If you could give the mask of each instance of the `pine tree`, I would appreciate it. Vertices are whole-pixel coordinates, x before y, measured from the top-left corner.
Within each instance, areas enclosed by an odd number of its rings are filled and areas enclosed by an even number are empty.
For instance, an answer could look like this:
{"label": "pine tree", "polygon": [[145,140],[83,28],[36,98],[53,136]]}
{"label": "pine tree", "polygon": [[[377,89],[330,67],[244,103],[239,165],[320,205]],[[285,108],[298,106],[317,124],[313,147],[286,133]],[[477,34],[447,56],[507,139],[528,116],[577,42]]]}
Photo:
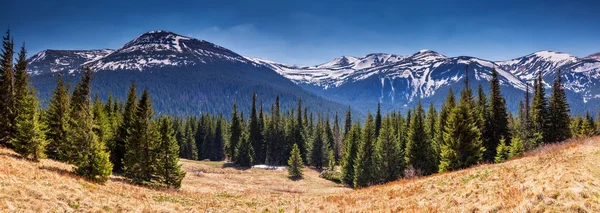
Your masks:
{"label": "pine tree", "polygon": [[302,108],[302,100],[298,100],[297,113],[298,111],[297,116],[295,124],[294,132],[294,136],[300,150],[300,153],[302,157],[303,162],[306,162],[306,157],[307,149],[306,140],[307,138],[305,134],[305,125],[304,127],[305,120],[303,119]]}
{"label": "pine tree", "polygon": [[360,123],[355,123],[357,124],[352,125],[351,129],[347,133],[345,140],[345,144],[344,149],[345,149],[341,165],[342,165],[342,182],[353,187],[354,183],[354,175],[356,160],[357,153],[361,138],[361,134]]}
{"label": "pine tree", "polygon": [[584,119],[579,115],[572,119],[570,126],[570,130],[572,135],[579,136],[581,135],[581,130],[583,125],[583,121]]}
{"label": "pine tree", "polygon": [[77,173],[82,176],[88,179],[100,182],[105,182],[112,173],[112,164],[109,159],[109,153],[106,152],[105,144],[99,141],[93,131],[94,123],[91,107],[90,86],[91,76],[92,72],[89,67],[86,67],[81,79],[75,88],[71,100],[71,109],[67,141],[68,146],[66,156],[69,156],[69,161],[74,163],[77,167]]}
{"label": "pine tree", "polygon": [[547,100],[546,99],[545,94],[541,72],[540,72],[538,76],[534,83],[534,95],[531,108],[531,117],[533,133],[539,133],[543,138],[543,142],[549,142],[550,134],[548,128],[548,120],[549,116]]}
{"label": "pine tree", "polygon": [[153,174],[156,172],[156,148],[160,137],[156,127],[152,120],[153,112],[151,102],[148,91],[144,90],[140,99],[137,105],[137,110],[131,131],[131,137],[127,137],[126,144],[126,150],[124,158],[124,166],[125,176],[133,179],[133,181],[139,184],[146,184],[152,181]]}
{"label": "pine tree", "polygon": [[337,112],[336,112],[334,120],[333,131],[333,135],[334,147],[332,151],[334,152],[334,157],[337,163],[339,161],[341,157],[342,141],[339,124],[338,116]]}
{"label": "pine tree", "polygon": [[237,107],[237,103],[235,102],[234,101],[233,107],[230,125],[229,128],[230,137],[229,138],[229,142],[227,145],[227,156],[231,159],[233,159],[235,155],[235,151],[239,143],[242,132],[242,130],[240,118],[238,115]]}
{"label": "pine tree", "polygon": [[509,159],[510,153],[510,146],[507,146],[504,138],[502,138],[499,143],[499,144],[496,149],[496,153],[494,161],[496,163],[500,163],[505,161]]}
{"label": "pine tree", "polygon": [[478,89],[478,98],[476,106],[476,111],[475,109],[477,123],[478,127],[482,133],[482,135],[486,135],[486,131],[485,131],[487,123],[486,122],[486,118],[488,118],[488,103],[486,95],[481,84],[479,84]]}
{"label": "pine tree", "polygon": [[100,141],[106,144],[108,144],[108,142],[113,140],[113,133],[111,128],[110,125],[109,119],[103,103],[102,103],[97,94],[96,95],[94,99],[92,109],[93,113],[95,125],[94,130]]}
{"label": "pine tree", "polygon": [[444,127],[442,144],[440,144],[440,158],[439,171],[442,172],[465,168],[478,163],[482,160],[485,149],[482,144],[481,138],[481,133],[478,128],[471,110],[473,101],[472,100],[471,90],[467,88],[461,91],[461,97],[459,105],[453,108],[449,115]]}
{"label": "pine tree", "polygon": [[13,67],[14,44],[13,39],[10,34],[10,30],[7,30],[6,34],[3,38],[2,51],[0,70],[0,101],[0,125],[0,144],[9,145],[12,138],[15,133],[15,109],[14,100],[15,92],[14,87],[15,79]]}
{"label": "pine tree", "polygon": [[276,101],[271,110],[271,118],[268,123],[265,132],[265,138],[267,146],[267,164],[278,165],[284,162],[282,158],[284,150],[283,144],[284,144],[283,138],[284,132],[282,126],[282,120],[280,114],[279,97],[276,97]]}
{"label": "pine tree", "polygon": [[500,138],[504,138],[510,141],[510,133],[508,128],[508,124],[506,104],[504,99],[501,94],[499,81],[497,72],[494,67],[492,71],[490,83],[489,112],[487,115],[490,117],[484,120],[487,120],[483,138],[483,143],[486,150],[484,153],[483,158],[484,161],[493,161],[496,154],[496,147],[498,146]]}
{"label": "pine tree", "polygon": [[439,162],[439,145],[435,139],[438,133],[436,127],[437,127],[437,123],[438,115],[433,103],[430,103],[427,115],[426,116],[426,122],[425,126],[426,128],[426,132],[431,143],[432,152],[432,156],[435,158],[431,161],[435,162],[434,165],[437,165],[437,162]]}
{"label": "pine tree", "polygon": [[419,99],[419,102],[413,113],[411,120],[411,124],[409,128],[408,139],[405,150],[405,157],[406,165],[421,174],[426,175],[434,173],[437,169],[437,163],[431,140],[425,128],[425,112]]}
{"label": "pine tree", "polygon": [[46,127],[45,132],[45,137],[48,142],[46,149],[46,153],[48,157],[64,161],[67,161],[65,150],[61,150],[60,147],[64,147],[65,140],[67,141],[69,114],[69,94],[60,74],[57,79],[57,85],[51,98],[44,117],[44,122]]}
{"label": "pine tree", "polygon": [[302,160],[302,158],[300,154],[300,151],[297,144],[294,144],[292,150],[290,154],[290,158],[288,160],[288,167],[289,165],[288,173],[291,179],[297,179],[302,178],[303,174],[302,170],[304,166]]}
{"label": "pine tree", "polygon": [[215,123],[213,138],[214,140],[211,146],[211,152],[210,150],[211,155],[210,160],[214,161],[218,161],[223,160],[224,156],[224,142],[223,127],[224,123],[223,121],[225,120],[222,115],[219,115],[216,120],[216,125]]}
{"label": "pine tree", "polygon": [[187,120],[185,125],[185,129],[183,133],[182,145],[184,146],[183,151],[183,157],[192,160],[197,160],[198,158],[198,149],[193,129],[193,123],[191,120]]}
{"label": "pine tree", "polygon": [[403,167],[403,161],[404,163],[403,154],[404,154],[400,148],[397,137],[394,137],[393,132],[393,127],[391,117],[388,117],[383,120],[383,124],[377,141],[376,148],[376,153],[379,155],[378,160],[380,161],[378,167],[380,168],[379,172],[380,178],[382,182],[387,182],[395,180],[402,175]]}
{"label": "pine tree", "polygon": [[123,162],[126,150],[126,142],[130,137],[133,130],[133,126],[136,119],[137,111],[137,102],[136,85],[132,81],[127,95],[127,99],[123,113],[123,118],[121,125],[119,126],[115,136],[114,142],[110,148],[110,160],[114,165],[113,172],[118,173],[122,173],[124,168]]}
{"label": "pine tree", "polygon": [[377,173],[379,170],[377,167],[377,157],[375,151],[375,145],[376,141],[375,134],[375,125],[372,114],[368,113],[367,117],[363,131],[361,135],[361,141],[358,149],[357,156],[355,161],[354,182],[354,187],[357,188],[365,187],[375,183],[376,181]]}
{"label": "pine tree", "polygon": [[327,161],[328,165],[327,169],[330,171],[335,171],[335,167],[336,163],[335,156],[333,150],[329,150],[328,152],[328,156]]}
{"label": "pine tree", "polygon": [[567,102],[565,91],[563,87],[562,82],[561,72],[562,71],[558,70],[552,88],[552,94],[550,98],[549,107],[549,116],[550,120],[548,130],[549,134],[548,142],[557,142],[565,140],[571,137],[571,134],[569,130],[570,119],[569,112],[570,114],[569,106]]}
{"label": "pine tree", "polygon": [[252,145],[253,149],[255,153],[255,156],[253,156],[254,161],[261,164],[264,160],[263,143],[263,138],[259,121],[259,119],[256,107],[256,93],[254,93],[252,97],[252,104],[249,125],[249,140]]}
{"label": "pine tree", "polygon": [[323,168],[324,163],[325,151],[324,130],[322,120],[319,115],[319,118],[316,127],[313,128],[312,140],[309,155],[309,159],[310,165],[315,167],[315,168],[319,169]]}
{"label": "pine tree", "polygon": [[[352,127],[352,121],[351,110],[350,106],[349,106],[346,112],[346,114],[344,122],[344,130],[343,134],[344,140],[345,140]],[[599,111],[599,116],[600,114],[600,109]]]}
{"label": "pine tree", "polygon": [[580,132],[580,135],[585,136],[592,136],[596,134],[596,125],[594,119],[590,116],[589,112],[586,111],[586,113],[581,124]]}
{"label": "pine tree", "polygon": [[157,166],[157,175],[159,179],[159,182],[169,187],[179,188],[181,187],[181,183],[186,173],[186,172],[181,169],[181,164],[179,164],[179,147],[175,138],[175,133],[173,128],[173,124],[170,118],[164,116],[159,118],[158,124],[159,128],[160,138],[158,142],[156,157],[158,159]]}
{"label": "pine tree", "polygon": [[37,111],[38,105],[34,89],[29,84],[28,75],[26,69],[27,64],[26,57],[26,52],[24,47],[22,47],[18,57],[16,68],[15,95],[16,116],[15,125],[15,134],[12,143],[17,153],[26,158],[36,161],[39,159],[44,157],[44,154],[46,143],[44,136],[40,128]]}
{"label": "pine tree", "polygon": [[[440,158],[441,150],[441,145],[445,143],[443,135],[444,127],[445,129],[446,122],[451,111],[456,107],[456,103],[454,95],[454,93],[451,89],[446,97],[445,103],[442,105],[436,125],[436,133],[434,141],[438,149],[437,153],[438,163]],[[406,119],[410,120],[410,117]]]}
{"label": "pine tree", "polygon": [[380,135],[379,134],[381,128],[382,122],[381,109],[380,102],[378,102],[376,115],[375,120],[375,136],[376,138]]}
{"label": "pine tree", "polygon": [[245,167],[250,167],[254,161],[253,159],[254,153],[253,147],[249,140],[248,135],[250,134],[246,131],[243,131],[240,139],[240,143],[238,145],[236,149],[235,163],[240,166]]}
{"label": "pine tree", "polygon": [[326,150],[327,150],[326,154],[328,154],[328,151],[333,150],[335,145],[334,143],[334,139],[333,132],[331,128],[329,116],[328,114],[325,119],[324,129],[324,133]]}
{"label": "pine tree", "polygon": [[513,158],[520,157],[524,155],[525,149],[523,142],[520,138],[514,137],[516,138],[512,138],[511,143],[509,148],[510,150],[509,154],[509,158]]}

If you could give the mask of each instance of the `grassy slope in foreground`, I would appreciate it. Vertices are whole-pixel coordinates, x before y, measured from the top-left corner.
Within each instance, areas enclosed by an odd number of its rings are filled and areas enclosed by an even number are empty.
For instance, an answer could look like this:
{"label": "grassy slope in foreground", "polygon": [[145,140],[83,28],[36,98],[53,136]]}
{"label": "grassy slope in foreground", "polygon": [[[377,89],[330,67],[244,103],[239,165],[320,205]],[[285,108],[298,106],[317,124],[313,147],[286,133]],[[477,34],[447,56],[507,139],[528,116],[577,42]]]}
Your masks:
{"label": "grassy slope in foreground", "polygon": [[317,171],[305,169],[305,179],[295,182],[286,178],[287,172],[257,169],[240,170],[226,167],[221,163],[189,161],[183,160],[184,169],[188,172],[180,191],[153,190],[128,184],[120,177],[114,175],[104,186],[90,183],[72,174],[69,165],[50,160],[43,160],[39,163],[33,163],[18,158],[14,152],[0,147],[0,211],[17,212],[60,212],[69,211],[120,212],[124,211],[147,212],[255,212],[284,210],[288,212],[374,212],[404,211],[409,212],[470,212],[474,211],[543,212],[600,212],[600,137],[588,139],[580,139],[543,147],[522,158],[496,165],[481,165],[470,169],[411,180],[404,180],[359,190],[352,190],[319,178]]}

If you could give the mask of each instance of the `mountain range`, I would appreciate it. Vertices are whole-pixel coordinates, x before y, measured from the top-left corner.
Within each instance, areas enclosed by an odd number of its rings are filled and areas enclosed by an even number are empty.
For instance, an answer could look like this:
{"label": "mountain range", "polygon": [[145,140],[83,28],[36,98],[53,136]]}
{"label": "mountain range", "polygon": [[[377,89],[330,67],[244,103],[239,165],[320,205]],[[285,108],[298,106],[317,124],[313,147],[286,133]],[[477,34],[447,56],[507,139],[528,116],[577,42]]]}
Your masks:
{"label": "mountain range", "polygon": [[541,51],[507,61],[493,61],[467,56],[449,57],[430,50],[422,50],[414,54],[406,56],[382,53],[369,54],[363,57],[343,56],[323,64],[311,66],[288,65],[260,58],[244,56],[209,42],[179,35],[171,32],[158,30],[145,33],[116,50],[44,50],[29,59],[29,69],[42,98],[47,98],[55,84],[56,74],[61,73],[74,80],[84,65],[95,70],[93,89],[104,99],[111,93],[123,99],[128,86],[133,81],[141,88],[151,90],[158,113],[175,114],[196,114],[204,112],[228,113],[234,101],[244,108],[249,108],[252,92],[257,92],[268,108],[278,94],[285,109],[295,106],[295,100],[301,99],[312,109],[329,113],[342,112],[349,106],[361,113],[373,110],[379,101],[384,111],[395,110],[403,111],[415,105],[420,100],[424,103],[433,102],[437,107],[442,102],[450,89],[457,93],[464,85],[465,73],[469,78],[469,85],[475,87],[480,84],[487,90],[492,69],[498,71],[502,92],[510,109],[515,110],[526,89],[540,73],[543,77],[544,83],[548,89],[559,69],[573,113],[580,113],[586,110],[596,111],[600,99],[600,52],[581,59],[566,53],[550,51]]}

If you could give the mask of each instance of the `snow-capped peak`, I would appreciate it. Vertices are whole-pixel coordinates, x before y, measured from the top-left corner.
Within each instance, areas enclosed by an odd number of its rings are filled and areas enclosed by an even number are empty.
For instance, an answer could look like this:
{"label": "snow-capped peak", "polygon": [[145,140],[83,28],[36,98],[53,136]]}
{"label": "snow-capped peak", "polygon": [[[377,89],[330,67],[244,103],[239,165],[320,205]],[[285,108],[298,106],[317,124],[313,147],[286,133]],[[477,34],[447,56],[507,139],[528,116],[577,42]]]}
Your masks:
{"label": "snow-capped peak", "polygon": [[558,52],[543,50],[545,51],[539,51],[532,54],[534,55],[549,61],[560,62],[566,61],[571,62],[578,60],[576,59],[578,58],[569,54]]}

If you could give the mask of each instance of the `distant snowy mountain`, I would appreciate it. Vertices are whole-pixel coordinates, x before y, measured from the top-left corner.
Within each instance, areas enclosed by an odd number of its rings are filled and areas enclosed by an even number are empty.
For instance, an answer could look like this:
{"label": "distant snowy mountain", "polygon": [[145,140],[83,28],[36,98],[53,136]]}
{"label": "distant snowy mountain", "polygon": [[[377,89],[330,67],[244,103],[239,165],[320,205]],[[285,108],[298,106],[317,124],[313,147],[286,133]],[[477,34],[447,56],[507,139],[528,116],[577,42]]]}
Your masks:
{"label": "distant snowy mountain", "polygon": [[[550,51],[541,51],[516,59],[505,61],[491,61],[468,56],[448,57],[431,50],[422,50],[410,56],[404,56],[384,57],[392,54],[371,54],[361,58],[351,57],[342,57],[319,66],[291,66],[266,60],[246,57],[257,63],[270,68],[305,88],[323,96],[345,104],[356,105],[372,105],[379,102],[391,109],[397,109],[414,104],[416,99],[421,99],[437,102],[446,95],[449,89],[460,90],[467,65],[469,70],[470,85],[475,86],[481,83],[484,88],[488,86],[491,72],[494,68],[498,73],[504,92],[512,98],[508,103],[514,110],[527,85],[532,84],[535,77],[541,72],[545,83],[549,87],[555,74],[559,69],[563,71],[561,76],[564,80],[566,89],[573,94],[575,101],[584,103],[591,99],[600,98],[600,62],[589,58],[581,59],[568,54]],[[372,60],[374,55],[381,56]],[[360,66],[361,62],[369,66]]]}
{"label": "distant snowy mountain", "polygon": [[71,73],[80,69],[80,65],[90,61],[97,60],[114,52],[114,50],[106,49],[100,50],[44,50],[32,56],[28,61],[29,64],[28,69],[34,75],[50,72],[61,72],[65,71]]}

